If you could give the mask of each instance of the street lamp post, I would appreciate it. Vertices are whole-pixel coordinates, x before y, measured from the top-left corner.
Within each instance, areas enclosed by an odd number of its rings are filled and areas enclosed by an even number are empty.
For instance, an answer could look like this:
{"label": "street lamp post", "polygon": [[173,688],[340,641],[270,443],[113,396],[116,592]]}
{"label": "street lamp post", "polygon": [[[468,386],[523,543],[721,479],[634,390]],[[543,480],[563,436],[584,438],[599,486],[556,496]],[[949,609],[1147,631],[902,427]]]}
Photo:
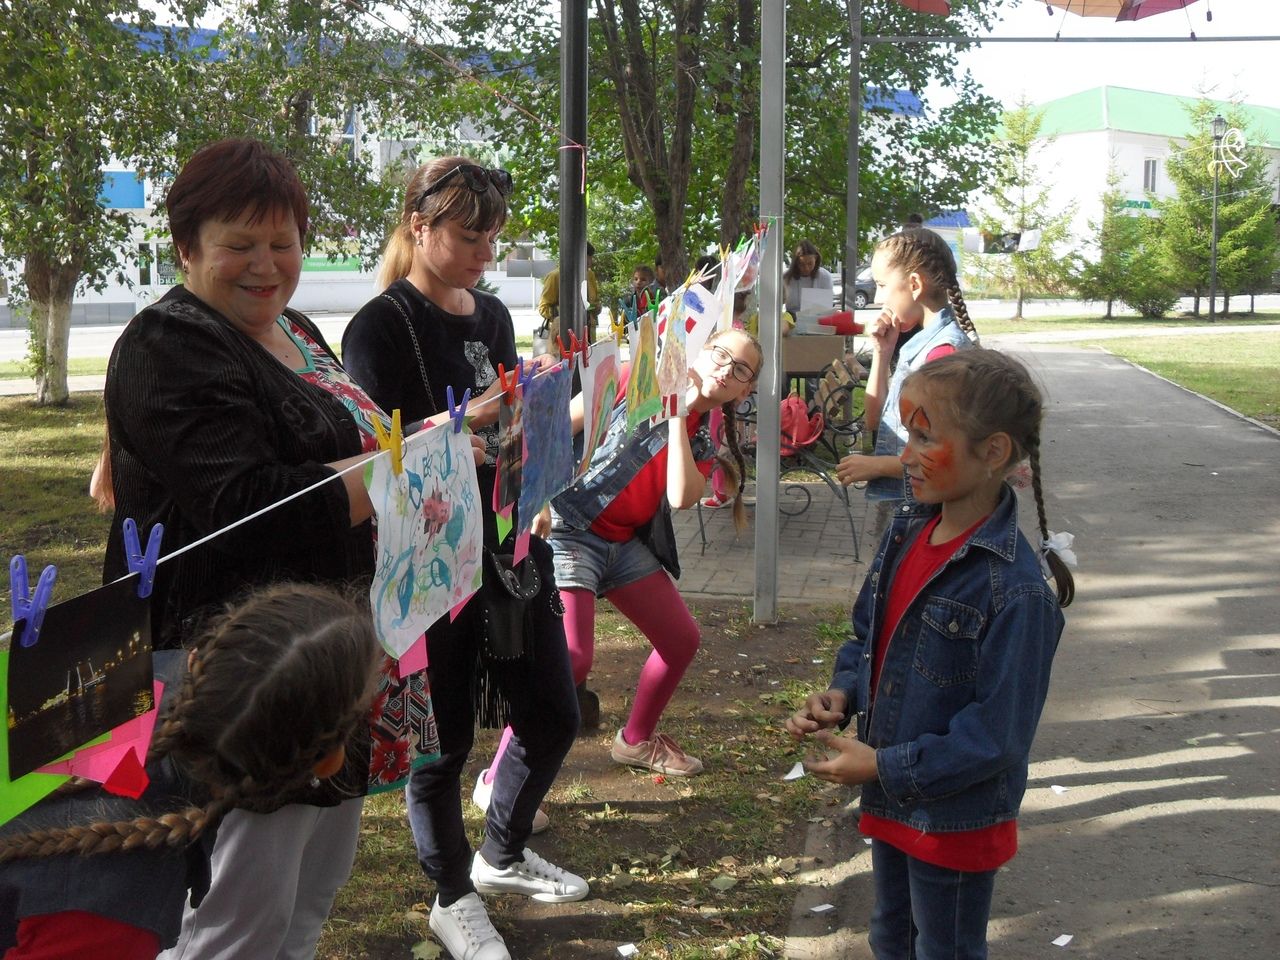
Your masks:
{"label": "street lamp post", "polygon": [[1214,143],[1212,160],[1213,178],[1212,212],[1211,221],[1211,263],[1209,322],[1215,322],[1216,318],[1215,308],[1216,300],[1216,273],[1218,230],[1217,226],[1219,181],[1219,157],[1222,141],[1227,131],[1227,121],[1219,114],[1214,117],[1211,129]]}

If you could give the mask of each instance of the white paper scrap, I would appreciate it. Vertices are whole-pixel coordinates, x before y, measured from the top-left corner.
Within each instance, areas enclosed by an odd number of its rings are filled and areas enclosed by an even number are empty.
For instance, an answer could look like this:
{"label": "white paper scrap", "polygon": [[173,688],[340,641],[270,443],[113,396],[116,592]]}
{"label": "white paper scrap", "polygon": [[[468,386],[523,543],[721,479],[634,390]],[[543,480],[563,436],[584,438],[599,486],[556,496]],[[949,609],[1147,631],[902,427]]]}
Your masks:
{"label": "white paper scrap", "polygon": [[798,761],[784,777],[784,781],[789,781],[798,779],[804,776],[806,772],[802,763]]}
{"label": "white paper scrap", "polygon": [[1054,793],[1059,795],[1064,794],[1068,792],[1069,788],[1061,785],[1053,784],[1050,788]]}
{"label": "white paper scrap", "polygon": [[1064,947],[1072,941],[1074,935],[1064,934],[1059,936],[1052,941],[1052,944],[1057,946]]}
{"label": "white paper scrap", "polygon": [[822,914],[836,910],[835,906],[829,903],[824,903],[810,908],[810,912],[817,914]]}
{"label": "white paper scrap", "polygon": [[617,951],[618,955],[625,958],[634,956],[638,954],[638,949],[634,943],[626,943],[617,947]]}

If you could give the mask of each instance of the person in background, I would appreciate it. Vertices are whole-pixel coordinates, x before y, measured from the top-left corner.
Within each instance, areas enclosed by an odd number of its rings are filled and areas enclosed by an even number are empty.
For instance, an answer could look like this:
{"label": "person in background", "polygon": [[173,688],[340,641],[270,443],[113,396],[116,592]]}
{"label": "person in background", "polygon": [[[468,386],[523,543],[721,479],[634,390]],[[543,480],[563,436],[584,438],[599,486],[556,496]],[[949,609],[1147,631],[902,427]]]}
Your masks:
{"label": "person in background", "polygon": [[[311,780],[331,777],[344,766],[346,742],[364,717],[374,693],[379,649],[368,609],[327,588],[297,583],[265,587],[211,620],[187,650],[161,650],[153,654],[155,675],[165,686],[146,764],[149,785],[137,800],[111,795],[92,782],[73,780],[0,829],[0,949],[7,960],[98,957],[126,960],[150,958],[177,941],[188,891],[198,904],[210,885],[210,859],[219,822],[234,807],[271,811]],[[274,865],[266,860],[255,868],[270,875]],[[261,955],[248,943],[239,956]]]}
{"label": "person in background", "polygon": [[[828,782],[862,786],[859,831],[871,840],[874,895],[868,941],[877,960],[987,957],[987,931],[996,874],[1018,851],[1017,817],[1027,784],[1030,751],[1049,688],[1052,663],[1075,590],[1067,558],[1054,551],[1041,493],[1042,397],[1025,366],[998,352],[974,347],[927,363],[907,377],[900,392],[901,418],[909,432],[901,457],[914,498],[894,515],[890,532],[881,542],[852,611],[852,637],[839,649],[829,689],[812,694],[785,725],[795,739],[815,738],[827,756],[804,764],[812,775]],[[1033,546],[1019,530],[1018,498],[1005,478],[1024,457],[1030,461],[1041,547]],[[846,736],[831,730],[852,725]]]}
{"label": "person in background", "polygon": [[[559,282],[560,270],[558,266],[544,277],[542,291],[537,310],[544,320],[541,329],[549,344],[555,344],[562,331],[559,322]],[[589,241],[586,246],[586,263],[587,303],[585,317],[585,331],[588,343],[595,343],[599,316],[601,307],[598,281],[593,269],[595,248]]]}
{"label": "person in background", "polygon": [[655,279],[654,269],[645,264],[639,264],[633,271],[630,291],[620,299],[620,307],[627,322],[634,323],[640,314],[654,308],[661,300],[659,288]]}
{"label": "person in background", "polygon": [[[809,288],[833,291],[833,279],[831,273],[822,266],[822,257],[815,245],[807,239],[797,244],[789,266],[783,276],[785,296],[785,309],[795,317],[801,307],[801,290]],[[827,303],[832,301],[828,296]]]}
{"label": "person in background", "polygon": [[[852,453],[840,460],[836,475],[844,485],[867,481],[866,496],[877,508],[869,530],[874,541],[879,539],[895,509],[907,498],[904,476],[898,457],[907,438],[907,425],[900,417],[898,400],[907,375],[944,355],[973,346],[978,338],[958,283],[954,256],[943,238],[934,231],[917,227],[894,234],[879,242],[871,264],[882,312],[869,331],[873,344],[872,362],[866,383],[864,427],[877,432],[873,455]],[[901,334],[918,330],[899,355],[897,366],[890,376],[889,363]]]}

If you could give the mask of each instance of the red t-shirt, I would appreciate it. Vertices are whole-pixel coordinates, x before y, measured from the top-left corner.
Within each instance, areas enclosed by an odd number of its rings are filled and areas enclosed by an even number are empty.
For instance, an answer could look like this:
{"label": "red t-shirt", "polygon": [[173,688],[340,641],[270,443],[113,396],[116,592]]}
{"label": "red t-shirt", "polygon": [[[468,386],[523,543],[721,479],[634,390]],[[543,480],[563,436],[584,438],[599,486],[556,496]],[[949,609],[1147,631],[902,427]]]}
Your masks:
{"label": "red t-shirt", "polygon": [[957,347],[951,344],[942,344],[931,349],[926,356],[926,362],[932,361],[955,352]]}
{"label": "red t-shirt", "polygon": [[[995,869],[1013,857],[1017,848],[1016,819],[977,830],[929,834],[899,822],[863,813],[858,826],[864,835],[887,842],[901,851],[922,861],[949,869],[975,872]],[[930,579],[986,519],[982,518],[958,536],[940,544],[931,544],[929,539],[941,519],[938,515],[926,525],[904,555],[890,585],[883,626],[874,642],[874,659],[870,691],[872,709],[887,651],[903,615]]]}
{"label": "red t-shirt", "polygon": [[57,960],[68,957],[110,957],[114,960],[154,960],[160,950],[160,939],[154,932],[90,912],[70,910],[65,912],[24,917],[18,924],[16,945],[5,953],[7,960]]}
{"label": "red t-shirt", "polygon": [[[626,542],[634,537],[636,529],[647,523],[654,517],[667,490],[668,446],[664,445],[633,479],[595,519],[590,528],[593,533],[610,542]],[[692,438],[699,428],[704,415],[691,414],[686,419],[687,434]],[[707,478],[710,474],[716,461],[711,460],[697,462],[698,470]],[[625,387],[619,386],[619,395],[625,394]]]}

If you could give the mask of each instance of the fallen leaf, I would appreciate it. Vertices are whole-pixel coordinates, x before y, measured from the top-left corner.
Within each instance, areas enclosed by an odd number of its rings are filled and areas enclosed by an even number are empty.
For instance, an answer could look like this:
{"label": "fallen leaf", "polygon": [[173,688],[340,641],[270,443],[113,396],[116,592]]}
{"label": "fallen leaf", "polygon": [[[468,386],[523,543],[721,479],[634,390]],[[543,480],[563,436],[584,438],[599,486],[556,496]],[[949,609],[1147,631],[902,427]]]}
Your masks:
{"label": "fallen leaf", "polygon": [[725,874],[717,877],[711,881],[710,886],[721,892],[726,892],[736,886],[738,882],[737,878]]}
{"label": "fallen leaf", "polygon": [[424,940],[414,944],[411,950],[411,957],[415,960],[437,960],[442,954],[442,949],[440,945],[430,940]]}

